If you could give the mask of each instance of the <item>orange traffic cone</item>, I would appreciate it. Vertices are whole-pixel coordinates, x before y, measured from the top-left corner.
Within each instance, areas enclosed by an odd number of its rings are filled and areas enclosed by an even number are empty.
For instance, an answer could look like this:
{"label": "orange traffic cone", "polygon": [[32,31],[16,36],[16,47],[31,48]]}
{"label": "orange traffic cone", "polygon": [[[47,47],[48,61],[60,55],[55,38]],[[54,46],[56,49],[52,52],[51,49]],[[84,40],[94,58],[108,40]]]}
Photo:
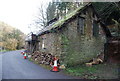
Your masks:
{"label": "orange traffic cone", "polygon": [[26,56],[24,56],[24,59],[26,59]]}
{"label": "orange traffic cone", "polygon": [[20,53],[23,54],[23,52]]}
{"label": "orange traffic cone", "polygon": [[22,52],[22,55],[26,54],[24,53],[26,52]]}
{"label": "orange traffic cone", "polygon": [[54,62],[53,69],[50,71],[54,72],[58,72],[59,71],[58,68],[57,63],[58,59],[55,59]]}
{"label": "orange traffic cone", "polygon": [[24,57],[24,59],[26,59],[26,55],[27,56],[25,52]]}

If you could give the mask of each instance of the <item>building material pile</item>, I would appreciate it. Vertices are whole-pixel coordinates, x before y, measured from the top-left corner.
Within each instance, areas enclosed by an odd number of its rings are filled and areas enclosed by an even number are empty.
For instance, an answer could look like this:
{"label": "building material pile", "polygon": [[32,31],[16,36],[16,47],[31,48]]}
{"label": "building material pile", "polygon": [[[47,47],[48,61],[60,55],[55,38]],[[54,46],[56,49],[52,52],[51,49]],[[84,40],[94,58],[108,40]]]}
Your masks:
{"label": "building material pile", "polygon": [[101,53],[101,54],[96,57],[98,58],[93,58],[93,60],[88,63],[86,63],[86,66],[90,66],[98,64],[103,63],[104,59],[104,53]]}
{"label": "building material pile", "polygon": [[49,65],[52,61],[53,63],[53,59],[54,57],[52,54],[43,52],[35,51],[31,56],[31,58],[40,64],[44,64]]}

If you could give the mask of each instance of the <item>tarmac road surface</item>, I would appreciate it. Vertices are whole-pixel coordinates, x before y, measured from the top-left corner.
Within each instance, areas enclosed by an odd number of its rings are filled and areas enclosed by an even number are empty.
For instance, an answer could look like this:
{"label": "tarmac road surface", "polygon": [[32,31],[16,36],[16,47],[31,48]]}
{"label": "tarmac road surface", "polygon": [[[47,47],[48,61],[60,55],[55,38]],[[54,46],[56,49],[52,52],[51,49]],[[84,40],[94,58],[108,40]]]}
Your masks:
{"label": "tarmac road surface", "polygon": [[[22,50],[17,50],[19,51],[14,51],[6,52],[2,54],[0,54],[0,58],[2,57],[2,60],[0,59],[0,62],[2,62],[2,67],[0,67],[0,70],[3,70],[0,72],[0,76],[1,76],[0,78],[2,77],[2,79],[72,79],[72,77],[68,76],[65,75],[58,72],[52,72],[43,68],[36,64],[35,64],[27,59],[24,59],[22,54],[21,53]],[[1,75],[2,74],[2,76]]]}

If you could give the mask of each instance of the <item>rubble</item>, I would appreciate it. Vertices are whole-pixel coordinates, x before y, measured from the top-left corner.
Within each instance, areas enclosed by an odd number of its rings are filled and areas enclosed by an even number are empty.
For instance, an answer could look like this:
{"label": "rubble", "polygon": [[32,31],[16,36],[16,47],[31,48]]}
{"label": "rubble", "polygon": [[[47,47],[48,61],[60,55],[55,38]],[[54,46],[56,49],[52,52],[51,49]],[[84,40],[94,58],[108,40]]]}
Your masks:
{"label": "rubble", "polygon": [[62,66],[61,64],[59,68],[61,69],[65,69],[66,68],[64,64],[62,64]]}
{"label": "rubble", "polygon": [[101,53],[101,54],[96,57],[98,58],[93,58],[93,60],[88,63],[84,63],[87,65],[85,66],[90,66],[98,64],[103,63],[104,59],[104,53]]}
{"label": "rubble", "polygon": [[50,65],[51,61],[52,63],[53,61],[54,56],[52,54],[43,52],[35,51],[31,56],[31,58],[37,62],[37,63],[42,64]]}

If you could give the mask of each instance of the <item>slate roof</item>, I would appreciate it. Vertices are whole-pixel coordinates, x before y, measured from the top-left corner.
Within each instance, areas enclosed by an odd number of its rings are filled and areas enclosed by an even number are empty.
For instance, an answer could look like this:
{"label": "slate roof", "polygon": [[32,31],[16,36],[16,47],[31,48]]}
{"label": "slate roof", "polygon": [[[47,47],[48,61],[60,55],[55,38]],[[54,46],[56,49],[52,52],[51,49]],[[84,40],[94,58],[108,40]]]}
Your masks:
{"label": "slate roof", "polygon": [[51,32],[52,29],[60,28],[63,24],[65,24],[66,21],[71,19],[76,16],[76,15],[80,13],[85,9],[91,5],[91,3],[89,3],[84,6],[82,6],[78,8],[72,12],[68,14],[61,19],[51,24],[38,32],[37,35],[41,35],[45,33],[46,32]]}
{"label": "slate roof", "polygon": [[[37,35],[41,35],[47,32],[50,32],[54,29],[58,28],[58,30],[61,26],[62,28],[62,24],[63,26],[66,22],[66,21],[71,19],[76,16],[76,15],[80,13],[91,5],[93,6],[91,7],[94,7],[95,12],[97,16],[100,16],[98,17],[104,19],[108,16],[106,15],[110,15],[108,14],[112,12],[109,11],[113,8],[113,10],[112,10],[113,12],[116,7],[115,5],[117,5],[113,2],[108,2],[110,3],[96,3],[98,4],[93,3],[89,3],[85,5],[78,8],[65,16],[61,19],[51,24],[38,32]],[[98,8],[97,6],[99,6],[97,5],[102,6]],[[110,7],[112,8],[109,8]]]}

